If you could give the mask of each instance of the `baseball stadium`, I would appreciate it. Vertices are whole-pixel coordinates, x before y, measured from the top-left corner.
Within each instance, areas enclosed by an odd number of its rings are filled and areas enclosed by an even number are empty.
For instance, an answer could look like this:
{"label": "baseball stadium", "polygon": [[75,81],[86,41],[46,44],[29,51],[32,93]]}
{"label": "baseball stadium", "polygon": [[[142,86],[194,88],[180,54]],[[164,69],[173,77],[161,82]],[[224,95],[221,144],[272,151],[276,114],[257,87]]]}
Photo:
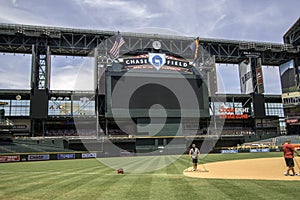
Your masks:
{"label": "baseball stadium", "polygon": [[[283,43],[277,43],[188,37],[177,35],[108,31],[19,24],[0,24],[0,52],[4,54],[31,55],[30,89],[0,89],[0,199],[222,199],[299,199],[300,175],[300,158],[294,157],[295,176],[285,176],[286,166],[284,161],[282,145],[289,140],[295,149],[300,148],[299,80],[300,54],[300,18],[283,34]],[[83,59],[81,70],[92,69],[89,77],[84,76],[79,72],[75,81],[74,90],[50,90],[52,60],[55,56],[76,57]],[[239,70],[241,94],[229,94],[222,92],[218,86],[223,84],[217,69],[218,65],[235,65]],[[280,72],[282,95],[265,94],[263,68],[268,66],[277,67]],[[200,155],[195,170],[189,154],[193,143],[199,149]],[[92,80],[94,90],[82,90],[81,86],[86,79]]]}

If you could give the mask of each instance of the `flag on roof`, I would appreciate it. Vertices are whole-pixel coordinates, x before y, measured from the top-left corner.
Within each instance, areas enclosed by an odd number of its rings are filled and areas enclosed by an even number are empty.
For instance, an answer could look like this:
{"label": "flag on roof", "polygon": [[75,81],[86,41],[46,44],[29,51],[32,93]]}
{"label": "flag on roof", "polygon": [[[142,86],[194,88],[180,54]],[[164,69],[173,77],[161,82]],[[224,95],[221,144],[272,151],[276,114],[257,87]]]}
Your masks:
{"label": "flag on roof", "polygon": [[119,57],[120,49],[125,42],[125,41],[119,33],[118,34],[114,43],[111,49],[110,50],[111,55],[115,58],[118,58]]}
{"label": "flag on roof", "polygon": [[189,46],[189,47],[192,51],[194,55],[194,62],[197,58],[198,54],[199,38],[200,37],[197,37]]}

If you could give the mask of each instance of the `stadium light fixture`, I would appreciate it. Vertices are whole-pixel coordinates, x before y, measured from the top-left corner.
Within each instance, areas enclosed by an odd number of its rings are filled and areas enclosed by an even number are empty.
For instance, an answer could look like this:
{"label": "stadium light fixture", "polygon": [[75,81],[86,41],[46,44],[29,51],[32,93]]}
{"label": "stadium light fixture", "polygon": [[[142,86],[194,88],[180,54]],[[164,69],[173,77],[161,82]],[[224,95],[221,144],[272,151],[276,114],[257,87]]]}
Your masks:
{"label": "stadium light fixture", "polygon": [[17,95],[16,98],[16,100],[19,100],[17,101],[21,100],[21,95]]}

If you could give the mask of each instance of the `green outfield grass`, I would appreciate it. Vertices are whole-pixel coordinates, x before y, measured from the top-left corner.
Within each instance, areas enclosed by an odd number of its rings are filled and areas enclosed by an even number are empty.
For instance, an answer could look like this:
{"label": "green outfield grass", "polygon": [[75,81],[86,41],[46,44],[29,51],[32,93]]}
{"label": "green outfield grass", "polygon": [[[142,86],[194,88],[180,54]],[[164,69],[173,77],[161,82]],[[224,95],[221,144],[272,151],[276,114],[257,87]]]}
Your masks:
{"label": "green outfield grass", "polygon": [[[184,155],[174,163],[162,169],[152,172],[137,174],[125,173],[125,175],[117,174],[115,170],[104,165],[95,159],[81,160],[48,161],[32,162],[24,162],[0,164],[0,199],[82,199],[86,200],[91,199],[107,199],[111,200],[122,199],[134,199],[138,200],[145,199],[196,199],[251,199],[255,200],[262,199],[299,199],[300,195],[300,181],[273,181],[251,180],[200,179],[185,177],[182,173],[188,164],[188,157]],[[230,154],[211,154],[204,158],[204,162],[213,162],[227,160],[282,156],[282,153],[249,153],[229,155]],[[129,160],[133,158],[128,157]]]}

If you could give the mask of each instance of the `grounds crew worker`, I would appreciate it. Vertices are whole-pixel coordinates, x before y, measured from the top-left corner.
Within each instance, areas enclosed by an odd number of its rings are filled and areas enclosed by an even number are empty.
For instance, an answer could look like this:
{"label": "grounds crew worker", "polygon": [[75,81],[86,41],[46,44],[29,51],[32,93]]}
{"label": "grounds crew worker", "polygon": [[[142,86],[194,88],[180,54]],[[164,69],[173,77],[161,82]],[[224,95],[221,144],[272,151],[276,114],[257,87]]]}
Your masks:
{"label": "grounds crew worker", "polygon": [[199,150],[194,143],[193,145],[192,143],[192,148],[190,149],[189,154],[190,158],[192,158],[193,166],[193,170],[195,171],[197,170],[198,156],[200,155],[200,151]]}
{"label": "grounds crew worker", "polygon": [[[284,153],[284,157],[287,168],[287,171],[283,174],[286,176],[292,176],[296,175],[294,168],[294,162],[293,157],[294,159],[294,153],[295,153],[299,156],[300,156],[299,154],[294,148],[292,144],[290,144],[290,140],[288,138],[284,144],[283,144],[282,148]],[[292,171],[292,174],[288,173],[291,171]]]}

